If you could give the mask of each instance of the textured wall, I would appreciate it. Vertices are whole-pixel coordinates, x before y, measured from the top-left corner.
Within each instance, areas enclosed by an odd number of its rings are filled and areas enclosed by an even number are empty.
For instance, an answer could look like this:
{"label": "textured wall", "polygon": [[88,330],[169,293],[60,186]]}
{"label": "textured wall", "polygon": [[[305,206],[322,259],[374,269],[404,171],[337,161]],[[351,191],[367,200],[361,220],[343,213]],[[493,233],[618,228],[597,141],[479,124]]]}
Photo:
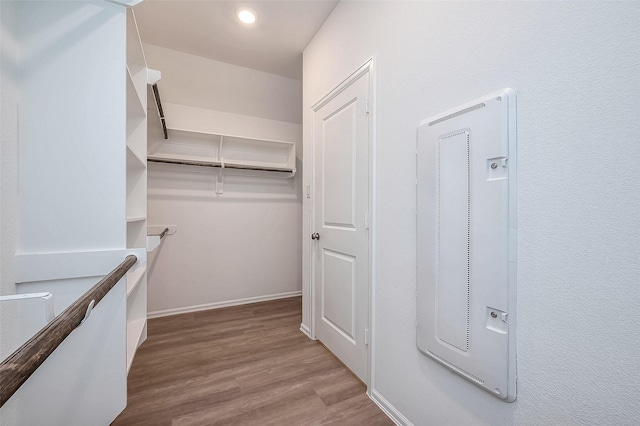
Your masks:
{"label": "textured wall", "polygon": [[[609,3],[435,2],[341,2],[307,48],[304,57],[304,144],[310,145],[310,106],[372,55],[377,63],[376,229],[377,235],[373,389],[413,424],[637,424],[640,420],[639,318],[640,234],[639,134],[640,86],[640,4],[636,2]],[[511,404],[502,402],[420,354],[415,345],[415,130],[422,119],[506,86],[518,91],[518,400]],[[309,182],[308,166],[304,183]]]}

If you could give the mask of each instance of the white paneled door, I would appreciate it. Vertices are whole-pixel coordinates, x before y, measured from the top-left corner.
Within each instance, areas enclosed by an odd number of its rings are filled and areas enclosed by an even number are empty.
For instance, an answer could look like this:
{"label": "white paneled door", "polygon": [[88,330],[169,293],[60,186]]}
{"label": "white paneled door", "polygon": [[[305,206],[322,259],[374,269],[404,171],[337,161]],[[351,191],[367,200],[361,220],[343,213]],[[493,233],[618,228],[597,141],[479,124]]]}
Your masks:
{"label": "white paneled door", "polygon": [[366,71],[353,78],[337,95],[328,94],[324,99],[330,99],[314,109],[314,196],[312,245],[314,278],[314,320],[316,337],[362,380],[367,381],[368,362],[369,280],[369,87],[370,72]]}

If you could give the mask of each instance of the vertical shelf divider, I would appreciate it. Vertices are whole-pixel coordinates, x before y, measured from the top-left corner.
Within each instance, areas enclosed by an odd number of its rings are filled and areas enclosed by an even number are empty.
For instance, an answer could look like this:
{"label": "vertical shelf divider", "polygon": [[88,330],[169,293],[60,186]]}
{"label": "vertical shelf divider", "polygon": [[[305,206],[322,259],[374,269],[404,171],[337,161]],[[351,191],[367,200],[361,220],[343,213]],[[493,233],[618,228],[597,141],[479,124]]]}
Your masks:
{"label": "vertical shelf divider", "polygon": [[[126,202],[127,218],[126,228],[127,238],[127,248],[144,248],[146,254],[147,234],[147,164],[146,160],[147,144],[147,92],[148,70],[133,9],[128,8],[127,13],[127,136],[126,143],[127,149],[131,154],[127,154],[127,198]],[[146,261],[141,261],[138,266],[127,274],[127,343],[126,347],[127,373],[131,367],[137,348],[146,338],[147,304],[147,280]]]}

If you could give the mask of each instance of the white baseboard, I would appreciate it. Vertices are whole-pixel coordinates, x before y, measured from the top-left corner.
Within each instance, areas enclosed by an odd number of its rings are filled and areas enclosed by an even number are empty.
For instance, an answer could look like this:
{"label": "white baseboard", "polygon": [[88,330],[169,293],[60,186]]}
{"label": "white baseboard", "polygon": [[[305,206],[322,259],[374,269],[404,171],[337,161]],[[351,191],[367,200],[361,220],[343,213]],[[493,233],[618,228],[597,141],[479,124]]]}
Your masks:
{"label": "white baseboard", "polygon": [[373,389],[369,398],[374,401],[380,408],[396,425],[403,426],[413,426],[413,424],[404,416],[387,400],[374,389]]}
{"label": "white baseboard", "polygon": [[311,332],[307,325],[306,325],[303,323],[301,323],[300,327],[300,331],[308,337],[313,340],[317,340],[311,337]]}
{"label": "white baseboard", "polygon": [[290,292],[282,293],[238,299],[184,307],[148,312],[147,316],[149,319],[167,316],[201,311],[241,305],[281,299],[301,296],[302,292],[300,291]]}

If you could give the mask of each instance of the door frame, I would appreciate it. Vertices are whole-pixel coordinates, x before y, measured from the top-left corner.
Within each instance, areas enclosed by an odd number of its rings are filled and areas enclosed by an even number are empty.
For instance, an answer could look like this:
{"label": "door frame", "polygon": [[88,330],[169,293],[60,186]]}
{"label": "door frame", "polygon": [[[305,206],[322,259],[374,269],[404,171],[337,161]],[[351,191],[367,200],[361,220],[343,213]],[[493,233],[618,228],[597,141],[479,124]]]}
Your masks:
{"label": "door frame", "polygon": [[[311,179],[310,183],[312,190],[316,188],[315,154],[316,150],[315,129],[315,113],[358,80],[362,76],[369,72],[368,105],[369,113],[368,128],[369,132],[368,143],[368,181],[369,185],[368,202],[369,226],[368,250],[369,254],[368,309],[368,323],[367,368],[366,382],[367,394],[371,395],[373,371],[375,331],[374,315],[375,287],[376,278],[375,274],[376,208],[375,190],[376,186],[375,174],[376,154],[376,107],[376,90],[375,57],[370,57],[364,64],[359,67],[345,79],[316,103],[311,106],[312,113],[311,128]],[[316,287],[315,276],[315,250],[313,245],[309,244],[308,258],[310,291],[309,292],[309,307],[310,317],[309,332],[312,339],[316,340],[316,307],[315,293]],[[316,209],[315,196],[311,196],[309,216],[309,228],[306,236],[307,240],[313,231],[316,218]]]}

